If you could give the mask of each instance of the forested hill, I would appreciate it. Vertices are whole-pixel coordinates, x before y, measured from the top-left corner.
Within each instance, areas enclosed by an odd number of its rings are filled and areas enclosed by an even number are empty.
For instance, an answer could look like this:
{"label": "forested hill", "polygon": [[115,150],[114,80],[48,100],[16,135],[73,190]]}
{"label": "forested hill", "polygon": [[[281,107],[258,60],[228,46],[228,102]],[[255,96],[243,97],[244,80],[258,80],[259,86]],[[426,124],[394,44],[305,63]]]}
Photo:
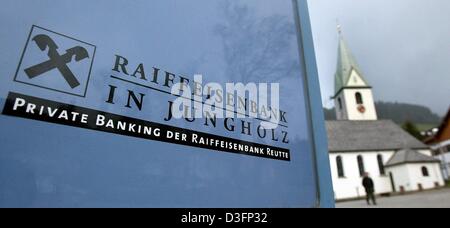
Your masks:
{"label": "forested hill", "polygon": [[[399,124],[402,124],[408,121],[410,122],[424,124],[439,124],[441,120],[441,117],[434,113],[428,108],[424,106],[408,104],[403,103],[381,102],[376,102],[376,107],[379,120],[380,119],[389,119]],[[326,120],[336,120],[334,107],[333,109],[324,109],[325,115]]]}

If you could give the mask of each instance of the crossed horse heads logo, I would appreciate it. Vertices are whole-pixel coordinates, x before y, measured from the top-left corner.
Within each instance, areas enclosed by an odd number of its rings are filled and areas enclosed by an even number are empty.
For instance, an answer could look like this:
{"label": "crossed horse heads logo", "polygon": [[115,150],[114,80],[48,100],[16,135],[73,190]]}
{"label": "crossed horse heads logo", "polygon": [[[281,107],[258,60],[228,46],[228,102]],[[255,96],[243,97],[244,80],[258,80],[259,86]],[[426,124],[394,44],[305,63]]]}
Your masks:
{"label": "crossed horse heads logo", "polygon": [[66,54],[60,55],[58,51],[58,47],[54,41],[48,36],[43,34],[39,34],[41,35],[36,35],[33,39],[41,51],[45,51],[48,47],[48,54],[49,60],[43,62],[33,66],[26,69],[25,68],[25,72],[30,79],[32,79],[41,75],[56,68],[61,74],[72,89],[77,87],[81,84],[67,65],[68,63],[72,62],[73,57],[75,57],[75,61],[78,62],[89,57],[88,51],[84,48],[80,46],[76,46],[72,48],[66,50]]}

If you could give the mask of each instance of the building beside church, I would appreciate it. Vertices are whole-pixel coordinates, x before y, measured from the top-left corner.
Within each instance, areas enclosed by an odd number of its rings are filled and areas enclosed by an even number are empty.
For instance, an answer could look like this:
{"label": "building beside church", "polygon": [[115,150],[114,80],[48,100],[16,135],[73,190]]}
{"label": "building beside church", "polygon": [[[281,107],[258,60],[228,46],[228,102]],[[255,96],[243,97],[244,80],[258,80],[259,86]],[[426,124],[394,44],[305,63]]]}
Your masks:
{"label": "building beside church", "polygon": [[431,135],[425,141],[431,148],[434,156],[441,161],[441,166],[442,172],[444,176],[444,179],[449,180],[450,178],[450,108],[448,112],[444,118],[442,122],[435,133],[431,133]]}
{"label": "building beside church", "polygon": [[429,147],[412,136],[392,121],[388,120],[378,120],[373,95],[372,88],[363,74],[340,32],[337,68],[335,76],[335,93],[334,98],[337,121],[327,121],[326,125],[328,134],[329,152],[335,196],[337,200],[356,198],[365,196],[365,191],[361,184],[364,173],[369,173],[374,182],[376,194],[388,194],[394,192],[406,192],[430,189],[444,185],[439,160],[433,157]]}

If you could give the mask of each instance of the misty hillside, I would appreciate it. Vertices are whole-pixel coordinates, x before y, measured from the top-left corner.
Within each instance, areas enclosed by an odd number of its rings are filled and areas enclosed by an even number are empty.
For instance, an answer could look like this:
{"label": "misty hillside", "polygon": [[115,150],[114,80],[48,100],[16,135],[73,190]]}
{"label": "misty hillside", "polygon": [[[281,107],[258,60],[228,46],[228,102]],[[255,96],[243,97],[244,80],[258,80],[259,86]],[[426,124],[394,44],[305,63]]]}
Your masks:
{"label": "misty hillside", "polygon": [[[388,119],[392,120],[398,124],[402,124],[408,121],[415,123],[426,124],[431,124],[436,125],[440,123],[441,117],[434,113],[428,108],[424,106],[407,104],[402,103],[382,102],[376,102],[376,107],[379,120],[380,119]],[[325,107],[324,111],[326,120],[335,120],[335,109],[326,109]]]}

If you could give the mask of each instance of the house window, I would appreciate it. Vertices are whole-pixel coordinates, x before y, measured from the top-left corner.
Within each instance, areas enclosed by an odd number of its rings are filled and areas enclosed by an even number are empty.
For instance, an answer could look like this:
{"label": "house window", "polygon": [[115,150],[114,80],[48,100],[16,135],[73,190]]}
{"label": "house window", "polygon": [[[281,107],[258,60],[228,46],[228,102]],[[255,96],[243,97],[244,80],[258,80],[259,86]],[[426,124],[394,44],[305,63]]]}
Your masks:
{"label": "house window", "polygon": [[340,178],[346,177],[345,176],[345,174],[343,164],[342,158],[343,157],[339,156],[336,158],[337,170],[339,179]]}
{"label": "house window", "polygon": [[359,106],[360,105],[363,104],[363,100],[362,96],[360,92],[358,92],[355,94],[356,102]]}
{"label": "house window", "polygon": [[360,154],[357,158],[358,165],[359,169],[360,176],[364,176],[365,172],[364,161],[362,156]]}
{"label": "house window", "polygon": [[385,175],[386,173],[385,174],[385,169],[383,160],[383,156],[380,154],[381,155],[377,155],[378,166],[379,168],[380,175]]}
{"label": "house window", "polygon": [[422,169],[422,175],[425,177],[429,177],[429,172],[427,168],[425,167],[420,168]]}
{"label": "house window", "polygon": [[341,98],[338,98],[339,111],[340,110],[342,110],[343,106],[342,107],[342,102]]}

